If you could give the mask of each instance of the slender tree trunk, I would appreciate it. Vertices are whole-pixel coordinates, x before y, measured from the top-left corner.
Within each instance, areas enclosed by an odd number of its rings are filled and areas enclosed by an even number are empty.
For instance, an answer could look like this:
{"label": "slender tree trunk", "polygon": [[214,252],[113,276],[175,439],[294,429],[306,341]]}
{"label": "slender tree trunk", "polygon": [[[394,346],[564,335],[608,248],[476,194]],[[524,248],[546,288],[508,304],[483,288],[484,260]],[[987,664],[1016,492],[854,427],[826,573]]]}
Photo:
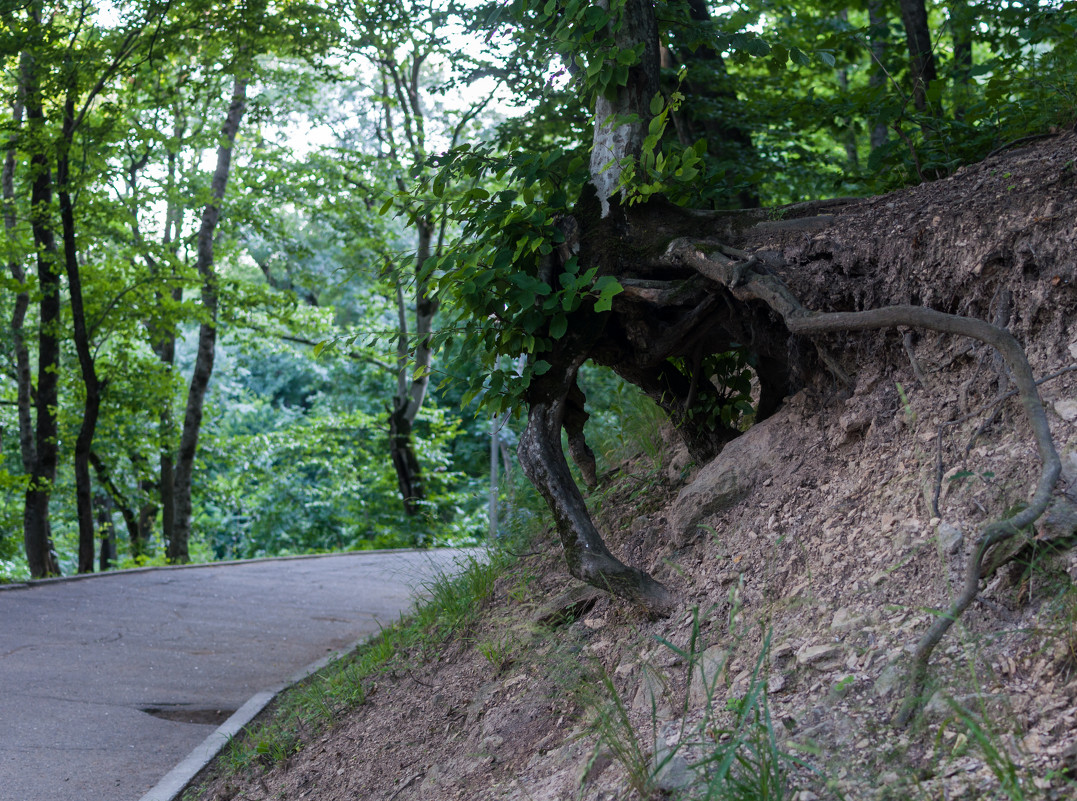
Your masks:
{"label": "slender tree trunk", "polygon": [[962,119],[965,112],[965,96],[970,86],[973,61],[973,28],[975,21],[975,14],[966,0],[952,0],[949,4],[949,23],[952,35],[954,59],[954,83],[958,98],[954,110],[955,119]]}
{"label": "slender tree trunk", "polygon": [[[36,405],[35,458],[26,495],[24,515],[24,541],[31,577],[38,578],[60,573],[51,540],[49,517],[49,503],[57,467],[57,428],[60,310],[60,268],[51,217],[53,196],[52,175],[45,142],[44,117],[36,65],[32,55],[23,57],[23,82],[28,128],[32,182],[30,219],[35,247],[40,295],[40,311]],[[35,7],[32,12],[34,25],[40,24]]]}
{"label": "slender tree trunk", "polygon": [[426,496],[420,464],[414,447],[413,426],[424,401],[429,384],[432,357],[431,340],[433,320],[438,308],[437,299],[429,296],[429,283],[422,278],[422,265],[430,257],[433,243],[434,227],[432,220],[425,218],[418,223],[415,265],[416,282],[416,317],[414,366],[410,383],[407,378],[408,354],[410,349],[407,316],[402,288],[397,285],[397,300],[400,335],[398,342],[398,380],[390,420],[390,451],[406,515],[416,514]]}
{"label": "slender tree trunk", "polygon": [[[31,297],[26,290],[26,275],[18,255],[13,253],[8,260],[8,269],[14,282],[18,285],[11,320],[11,325],[16,374],[18,427],[21,459],[23,470],[28,474],[32,471],[35,459],[33,432],[32,404],[33,390],[29,351],[24,337],[23,328]],[[17,223],[15,204],[14,180],[17,158],[15,133],[9,138],[0,184],[2,195],[4,226],[9,242],[14,242]],[[23,114],[23,98],[17,95],[12,108],[13,130],[21,129]]]}
{"label": "slender tree trunk", "polygon": [[152,479],[146,479],[140,482],[140,489],[148,499],[140,505],[137,520],[138,541],[132,545],[136,555],[142,555],[148,552],[158,511],[160,507],[159,503],[154,501],[154,493],[159,491],[159,482]]}
{"label": "slender tree trunk", "polygon": [[69,150],[73,142],[75,102],[77,91],[75,66],[65,62],[68,84],[64,106],[61,138],[57,155],[57,191],[60,209],[65,269],[67,275],[75,346],[79,361],[85,392],[84,410],[74,452],[74,466],[76,489],[76,504],[79,535],[78,560],[78,573],[88,573],[94,570],[95,547],[93,498],[90,471],[90,455],[100,410],[101,386],[96,371],[87,329],[75,230],[74,211],[71,196]]}
{"label": "slender tree trunk", "polygon": [[101,484],[107,490],[113,506],[120,512],[125,524],[131,545],[132,555],[136,556],[141,553],[140,530],[138,521],[128,500],[113,482],[106,466],[96,453],[91,451],[89,460],[95,471]]}
{"label": "slender tree trunk", "polygon": [[[867,6],[869,18],[869,45],[873,62],[871,72],[869,76],[869,86],[873,89],[881,89],[887,80],[884,68],[886,41],[883,35],[886,19],[883,14],[884,0],[868,0]],[[889,132],[886,123],[878,122],[873,125],[870,136],[870,146],[872,151],[886,145],[889,137]]]}
{"label": "slender tree trunk", "polygon": [[232,99],[222,131],[222,140],[217,153],[217,161],[211,184],[212,198],[203,213],[198,237],[197,268],[202,280],[201,300],[208,319],[200,325],[196,359],[190,385],[173,482],[174,492],[174,520],[173,535],[167,545],[168,560],[173,563],[189,562],[188,546],[191,526],[192,508],[191,493],[194,461],[202,419],[204,399],[212,373],[217,333],[218,279],[214,266],[213,243],[230,172],[233,145],[246,105],[247,79],[237,77],[234,82]]}
{"label": "slender tree trunk", "polygon": [[[176,425],[170,400],[163,405],[159,418],[159,483],[158,487],[162,522],[162,538],[165,543],[171,542],[175,535],[175,464],[171,444]],[[176,244],[180,238],[183,214],[183,208],[176,198],[176,188],[177,154],[185,135],[186,125],[185,113],[181,105],[174,103],[173,145],[169,147],[167,158],[167,198],[164,233],[161,244],[175,256]],[[154,347],[162,363],[170,375],[174,367],[176,336],[175,327],[170,323],[151,329]],[[182,290],[174,285],[169,291],[157,293],[157,306],[161,309],[165,296],[170,296],[173,303],[178,304],[182,298]],[[169,264],[167,268],[170,278],[175,279],[174,268]],[[148,533],[143,542],[148,541]]]}
{"label": "slender tree trunk", "polygon": [[914,104],[918,112],[927,112],[927,91],[931,83],[937,79],[937,73],[926,9],[924,0],[900,0],[900,6],[909,52]]}
{"label": "slender tree trunk", "polygon": [[97,529],[100,534],[99,571],[103,572],[109,570],[117,560],[115,531],[112,522],[111,509],[112,505],[110,495],[100,491],[96,496],[97,522]]}
{"label": "slender tree trunk", "polygon": [[[561,442],[562,429],[582,440],[584,398],[576,383],[578,370],[605,323],[598,315],[572,326],[542,358],[552,365],[547,373],[533,379],[527,390],[528,421],[519,441],[518,454],[522,469],[547,502],[553,514],[570,574],[581,580],[637,602],[658,614],[668,614],[678,602],[672,592],[646,574],[619,561],[607,548],[592,521],[583,498],[570,473]],[[602,225],[616,226],[625,221],[624,210],[614,195],[622,158],[638,155],[650,118],[649,102],[658,88],[658,38],[653,6],[648,0],[628,0],[621,10],[621,24],[614,37],[622,50],[643,45],[642,63],[630,70],[627,84],[613,100],[600,98],[596,106],[594,145],[591,162],[591,182],[598,196],[587,202],[589,215],[603,218]],[[638,117],[636,122],[616,124],[630,114]]]}

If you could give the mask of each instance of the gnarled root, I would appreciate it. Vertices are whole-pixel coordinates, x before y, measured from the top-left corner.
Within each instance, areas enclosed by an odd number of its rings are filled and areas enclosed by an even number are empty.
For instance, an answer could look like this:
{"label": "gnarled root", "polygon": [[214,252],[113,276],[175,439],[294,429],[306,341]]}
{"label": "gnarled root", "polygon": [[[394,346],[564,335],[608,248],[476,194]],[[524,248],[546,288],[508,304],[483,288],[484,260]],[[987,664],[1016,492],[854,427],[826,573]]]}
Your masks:
{"label": "gnarled root", "polygon": [[528,423],[520,439],[518,455],[525,474],[543,496],[554,515],[569,571],[575,577],[591,585],[638,604],[654,616],[667,616],[677,608],[677,598],[671,591],[644,572],[622,563],[609,551],[592,521],[583,498],[572,477],[561,446],[561,431],[569,404],[570,387],[575,386],[576,367],[569,367],[563,380],[544,382],[529,406]]}
{"label": "gnarled root", "polygon": [[839,331],[867,330],[907,326],[974,338],[995,348],[1011,371],[1026,415],[1032,427],[1042,468],[1034,496],[1027,507],[1013,516],[988,524],[982,531],[966,567],[964,587],[947,610],[941,612],[917,644],[906,684],[905,700],[894,719],[895,725],[906,726],[922,704],[931,654],[938,643],[978,594],[984,559],[989,550],[1035,522],[1046,509],[1061,471],[1061,464],[1050,433],[1047,419],[1031,368],[1023,349],[1009,331],[980,320],[952,315],[916,306],[894,306],[859,312],[818,313],[807,310],[775,275],[745,269],[750,263],[706,255],[689,240],[676,240],[667,251],[667,259],[690,265],[700,273],[724,286],[736,298],[743,301],[762,301],[781,316],[791,333],[807,336]]}

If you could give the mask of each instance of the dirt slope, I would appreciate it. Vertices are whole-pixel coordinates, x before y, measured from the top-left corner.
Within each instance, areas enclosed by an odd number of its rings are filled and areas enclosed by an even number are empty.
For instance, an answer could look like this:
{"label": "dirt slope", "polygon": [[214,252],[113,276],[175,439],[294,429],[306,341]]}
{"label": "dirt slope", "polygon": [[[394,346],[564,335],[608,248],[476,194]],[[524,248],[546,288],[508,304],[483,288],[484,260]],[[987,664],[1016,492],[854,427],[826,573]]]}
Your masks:
{"label": "dirt slope", "polygon": [[[201,795],[209,799],[624,799],[640,795],[706,797],[697,767],[729,741],[740,714],[765,697],[777,746],[802,760],[787,771],[788,798],[1074,798],[1077,790],[1077,554],[1070,550],[1077,524],[1061,504],[1023,540],[1024,552],[985,578],[984,591],[936,652],[931,669],[936,691],[917,724],[905,731],[890,726],[909,649],[957,585],[979,527],[1029,498],[1039,467],[1028,426],[993,352],[941,334],[835,336],[830,344],[855,371],[855,387],[809,386],[731,445],[709,466],[689,466],[684,452],[659,449],[657,461],[638,456],[609,476],[591,501],[610,547],[684,595],[684,612],[657,623],[606,597],[571,621],[536,625],[542,607],[570,587],[550,536],[499,584],[479,625],[432,660],[387,674],[345,722],[249,782],[219,777]],[[1058,498],[1077,504],[1077,370],[1054,375],[1077,364],[1077,137],[1069,133],[966,169],[952,179],[854,205],[824,234],[787,235],[780,244],[788,260],[810,271],[816,259],[849,265],[843,278],[818,288],[817,305],[839,293],[861,308],[895,295],[884,261],[866,278],[864,238],[873,238],[872,259],[912,260],[918,285],[908,287],[909,300],[1002,322],[1027,346],[1040,387],[1063,462]],[[951,292],[944,298],[931,289],[944,272]],[[656,751],[665,766],[648,776]]]}

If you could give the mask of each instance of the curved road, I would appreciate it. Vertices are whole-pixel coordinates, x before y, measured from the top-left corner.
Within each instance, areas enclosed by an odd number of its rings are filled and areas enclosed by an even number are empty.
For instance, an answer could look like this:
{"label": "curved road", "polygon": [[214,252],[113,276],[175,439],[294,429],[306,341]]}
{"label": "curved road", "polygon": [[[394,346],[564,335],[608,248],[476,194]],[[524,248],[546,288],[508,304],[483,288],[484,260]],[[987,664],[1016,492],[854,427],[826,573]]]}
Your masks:
{"label": "curved road", "polygon": [[0,591],[0,801],[136,801],[254,694],[277,686],[309,664],[396,620],[437,570],[449,570],[469,552],[442,550],[419,552],[372,552],[110,573],[79,580],[44,581]]}

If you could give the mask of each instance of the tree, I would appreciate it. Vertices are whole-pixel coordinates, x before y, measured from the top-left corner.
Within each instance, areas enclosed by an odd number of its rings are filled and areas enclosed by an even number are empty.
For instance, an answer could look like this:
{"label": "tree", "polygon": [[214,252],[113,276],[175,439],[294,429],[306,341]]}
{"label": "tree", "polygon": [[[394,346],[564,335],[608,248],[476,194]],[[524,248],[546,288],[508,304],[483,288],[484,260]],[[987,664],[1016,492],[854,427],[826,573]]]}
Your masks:
{"label": "tree", "polygon": [[[430,110],[435,97],[445,90],[431,89],[449,56],[449,43],[444,32],[452,14],[450,6],[398,2],[356,5],[356,24],[364,33],[357,43],[376,68],[381,89],[376,95],[379,117],[375,132],[381,157],[392,172],[397,191],[405,191],[405,176],[419,177],[430,154],[429,136],[445,126],[446,119],[433,119]],[[414,426],[429,389],[434,351],[432,333],[440,302],[430,279],[429,263],[441,255],[446,230],[442,209],[435,203],[409,218],[414,244],[407,267],[392,266],[397,325],[396,382],[389,415],[390,452],[406,514],[417,515],[427,496],[422,468],[414,444]],[[465,127],[489,103],[489,96],[459,113],[450,133],[450,147],[455,146]],[[467,62],[458,57],[451,72],[462,74]],[[385,252],[386,263],[395,261]]]}
{"label": "tree", "polygon": [[915,108],[922,113],[928,110],[927,94],[931,83],[938,79],[927,13],[924,0],[900,0],[900,11],[905,30],[910,58],[912,91]]}
{"label": "tree", "polygon": [[175,515],[172,535],[168,542],[168,557],[173,564],[189,561],[188,546],[192,514],[191,485],[194,462],[202,420],[204,398],[212,374],[217,336],[218,277],[214,269],[214,238],[231,169],[232,151],[240,122],[246,109],[246,96],[248,77],[238,74],[234,81],[231,100],[221,133],[221,138],[211,185],[211,199],[203,211],[198,236],[196,268],[202,279],[201,301],[207,319],[200,323],[196,359],[189,389],[180,442],[174,469],[173,487]]}
{"label": "tree", "polygon": [[[1045,512],[1061,468],[1027,358],[1011,332],[973,317],[909,303],[908,297],[932,297],[921,276],[903,276],[896,291],[885,277],[859,267],[852,283],[838,279],[837,243],[825,243],[812,270],[788,263],[782,237],[810,231],[821,241],[844,201],[806,203],[783,208],[775,220],[763,212],[722,213],[677,206],[665,198],[698,174],[699,152],[658,150],[675,98],[658,93],[658,46],[653,4],[644,0],[626,0],[584,10],[568,21],[536,6],[530,12],[550,26],[553,39],[592,76],[595,95],[594,135],[589,168],[582,176],[568,155],[515,155],[491,168],[489,154],[471,149],[445,156],[443,171],[469,173],[492,169],[508,172],[521,189],[508,191],[467,209],[471,253],[446,259],[443,286],[453,285],[473,319],[473,337],[493,343],[492,389],[509,386],[509,396],[490,398],[495,410],[519,397],[527,406],[527,425],[518,447],[521,464],[552,510],[570,574],[663,615],[677,608],[676,596],[647,574],[618,560],[606,547],[573,480],[559,440],[564,429],[574,455],[583,452],[583,399],[577,383],[578,368],[588,360],[610,367],[664,408],[695,461],[706,462],[750,423],[768,418],[792,391],[807,384],[835,382],[849,386],[851,364],[831,353],[824,334],[909,327],[974,338],[998,349],[1015,379],[1043,466],[1028,506],[985,525],[969,563],[965,587],[919,642],[911,668],[905,720],[919,698],[932,649],[976,595],[984,554]],[[499,356],[516,352],[530,353],[525,373],[516,381],[495,368]],[[495,300],[467,288],[481,276],[483,285],[502,289]],[[759,387],[758,401],[752,404],[744,367],[749,364]],[[585,53],[573,48],[583,31],[596,41]]]}

